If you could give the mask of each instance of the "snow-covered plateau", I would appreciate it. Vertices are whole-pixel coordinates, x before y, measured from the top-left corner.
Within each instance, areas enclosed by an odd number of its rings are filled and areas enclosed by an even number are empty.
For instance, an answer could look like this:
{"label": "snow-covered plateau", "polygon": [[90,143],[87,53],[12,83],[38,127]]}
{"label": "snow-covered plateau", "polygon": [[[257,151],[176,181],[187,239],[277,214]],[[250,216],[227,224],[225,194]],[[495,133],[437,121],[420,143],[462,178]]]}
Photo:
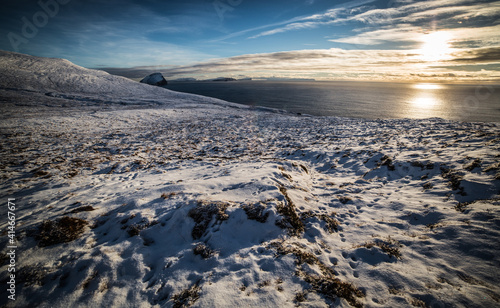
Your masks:
{"label": "snow-covered plateau", "polygon": [[362,307],[499,307],[500,301],[500,127],[498,123],[464,123],[436,119],[414,120],[408,119],[374,120],[302,116],[271,109],[252,108],[205,97],[178,93],[74,65],[66,60],[41,58],[0,51],[0,189],[1,307]]}

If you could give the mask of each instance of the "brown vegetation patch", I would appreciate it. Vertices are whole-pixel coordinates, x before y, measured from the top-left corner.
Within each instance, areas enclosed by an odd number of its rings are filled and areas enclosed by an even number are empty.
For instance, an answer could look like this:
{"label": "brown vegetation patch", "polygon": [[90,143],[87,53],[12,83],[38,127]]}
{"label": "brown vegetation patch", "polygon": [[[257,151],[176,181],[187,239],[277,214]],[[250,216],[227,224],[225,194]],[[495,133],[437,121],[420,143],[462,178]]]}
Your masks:
{"label": "brown vegetation patch", "polygon": [[338,196],[339,201],[343,204],[347,204],[348,202],[352,201],[352,198],[344,196]]}
{"label": "brown vegetation patch", "polygon": [[[269,247],[276,249],[277,255],[275,256],[280,256],[290,254],[296,255],[298,265],[305,263],[312,265],[313,264],[322,264],[317,257],[313,254],[305,251],[297,247],[293,246],[284,246],[282,242],[277,241],[270,243]],[[323,266],[327,267],[323,263]]]}
{"label": "brown vegetation patch", "polygon": [[427,170],[432,169],[434,168],[434,164],[430,162],[428,162],[425,164],[419,161],[412,161],[411,164],[414,167],[418,167],[422,170],[427,169]]}
{"label": "brown vegetation patch", "polygon": [[199,201],[196,207],[188,212],[188,216],[194,219],[195,223],[196,223],[192,231],[192,235],[193,239],[197,239],[201,238],[207,229],[214,216],[217,223],[228,219],[229,217],[225,211],[229,205],[229,203],[204,201]]}
{"label": "brown vegetation patch", "polygon": [[300,291],[295,294],[294,301],[298,303],[306,301],[308,292],[308,290],[303,290],[305,291]]}
{"label": "brown vegetation patch", "polygon": [[293,181],[293,178],[291,177],[292,176],[284,172],[280,173],[282,174],[282,176],[291,182]]}
{"label": "brown vegetation patch", "polygon": [[322,295],[326,298],[332,301],[335,301],[336,297],[343,298],[352,306],[358,308],[363,307],[363,304],[358,300],[366,295],[360,290],[352,284],[347,282],[342,281],[332,275],[322,275],[310,274],[300,270],[296,273],[312,286],[312,290]]}
{"label": "brown vegetation patch", "polygon": [[390,286],[388,290],[390,294],[396,295],[403,294],[402,289],[398,287],[394,286]]}
{"label": "brown vegetation patch", "polygon": [[483,170],[483,172],[488,173],[486,172],[494,171],[498,171],[496,172],[500,171],[500,162],[496,163],[490,165]]}
{"label": "brown vegetation patch", "polygon": [[141,222],[133,224],[127,227],[127,232],[131,238],[132,237],[140,234],[141,231],[157,224],[159,223],[156,221],[151,221],[151,222],[144,218]]}
{"label": "brown vegetation patch", "polygon": [[43,170],[38,170],[33,173],[33,175],[36,177],[50,177],[50,172]]}
{"label": "brown vegetation patch", "polygon": [[298,236],[303,233],[305,229],[304,224],[296,212],[294,203],[289,196],[286,189],[282,185],[279,189],[285,198],[285,203],[278,204],[276,208],[279,214],[283,216],[283,218],[275,223],[280,227],[288,230],[289,234],[293,236]]}
{"label": "brown vegetation patch", "polygon": [[456,205],[454,206],[455,210],[464,213],[468,206],[477,202],[486,201],[494,202],[496,201],[500,201],[500,198],[491,198],[489,199],[480,199],[467,202],[460,202]]}
{"label": "brown vegetation patch", "polygon": [[270,280],[267,280],[260,282],[257,284],[258,288],[262,288],[268,286],[272,285],[271,284],[271,281]]}
{"label": "brown vegetation patch", "polygon": [[72,210],[72,211],[68,212],[71,213],[77,213],[89,211],[93,211],[96,209],[91,206],[92,205],[88,205],[86,206],[82,206]]}
{"label": "brown vegetation patch", "polygon": [[412,297],[410,300],[410,304],[415,307],[427,308],[427,305],[422,300],[415,298]]}
{"label": "brown vegetation patch", "polygon": [[44,247],[53,245],[61,243],[69,242],[79,238],[84,231],[84,227],[89,223],[85,220],[81,219],[72,217],[65,216],[61,218],[53,221],[49,220],[43,221],[39,228],[36,238],[39,242],[39,247]]}
{"label": "brown vegetation patch", "polygon": [[97,270],[94,270],[85,280],[82,284],[81,286],[83,289],[87,289],[90,286],[91,282],[97,278],[99,274]]}
{"label": "brown vegetation patch", "polygon": [[357,247],[366,247],[364,248],[370,249],[374,247],[375,246],[379,248],[390,257],[395,257],[396,259],[400,259],[402,258],[401,253],[399,249],[401,246],[398,241],[395,240],[390,237],[389,236],[387,241],[377,240],[372,242],[368,242],[362,245],[354,246]]}
{"label": "brown vegetation patch", "polygon": [[213,250],[205,244],[203,243],[199,243],[193,250],[193,251],[195,255],[199,255],[204,259],[206,259],[212,257],[216,252],[217,251]]}
{"label": "brown vegetation patch", "polygon": [[387,166],[387,167],[389,171],[394,171],[395,169],[395,165],[394,167],[393,161],[389,156],[385,155],[381,158],[381,160],[378,164],[378,166]]}
{"label": "brown vegetation patch", "polygon": [[469,275],[465,274],[457,274],[458,278],[467,283],[474,285],[482,285],[484,286],[486,284],[481,281]]}
{"label": "brown vegetation patch", "polygon": [[44,281],[48,273],[47,269],[41,266],[39,263],[35,265],[31,265],[22,267],[16,275],[16,283],[24,283],[24,286],[33,286],[31,285],[44,286]]}
{"label": "brown vegetation patch", "polygon": [[160,197],[163,199],[168,199],[172,197],[177,195],[179,193],[174,192],[166,193],[164,191]]}
{"label": "brown vegetation patch", "polygon": [[447,179],[452,190],[459,190],[461,195],[465,195],[464,189],[461,185],[461,182],[463,178],[463,175],[457,171],[453,169],[445,167],[441,167],[441,174],[443,178]]}
{"label": "brown vegetation patch", "polygon": [[248,219],[255,220],[259,222],[264,223],[266,222],[270,212],[264,213],[265,208],[263,205],[259,204],[246,204],[242,206],[242,207],[246,214],[248,218]]}
{"label": "brown vegetation patch", "polygon": [[330,216],[325,214],[316,214],[311,211],[308,211],[301,214],[301,219],[304,220],[311,217],[314,217],[320,220],[320,221],[324,221],[325,223],[324,229],[330,233],[333,233],[337,231],[340,224],[341,223],[337,220],[331,217],[336,215],[335,211],[331,213]]}
{"label": "brown vegetation patch", "polygon": [[[346,299],[349,304],[355,307],[363,307],[363,304],[358,301],[358,298],[365,296],[363,292],[351,284],[343,281],[335,277],[334,271],[329,267],[320,261],[315,255],[297,247],[296,245],[291,245],[285,246],[283,241],[271,242],[269,246],[277,250],[277,256],[289,254],[293,254],[297,259],[297,266],[298,266],[296,274],[310,284],[312,288],[311,290],[321,294],[333,302],[337,296],[338,297]],[[312,265],[317,265],[321,271],[322,275],[313,274],[303,271],[299,266],[305,263]],[[299,302],[302,297],[299,296],[300,297],[294,299]],[[303,295],[307,294],[308,290]]]}
{"label": "brown vegetation patch", "polygon": [[197,283],[192,286],[172,296],[173,302],[173,308],[189,307],[195,303],[199,298],[200,286],[199,288],[198,283]]}
{"label": "brown vegetation patch", "polygon": [[458,204],[454,206],[454,209],[459,212],[464,213],[468,205],[472,204],[474,202],[459,202]]}
{"label": "brown vegetation patch", "polygon": [[470,172],[476,168],[480,168],[481,166],[482,160],[480,159],[475,159],[469,163],[463,167],[465,168],[464,169]]}
{"label": "brown vegetation patch", "polygon": [[433,188],[433,184],[431,182],[427,182],[422,185],[424,190],[428,190]]}

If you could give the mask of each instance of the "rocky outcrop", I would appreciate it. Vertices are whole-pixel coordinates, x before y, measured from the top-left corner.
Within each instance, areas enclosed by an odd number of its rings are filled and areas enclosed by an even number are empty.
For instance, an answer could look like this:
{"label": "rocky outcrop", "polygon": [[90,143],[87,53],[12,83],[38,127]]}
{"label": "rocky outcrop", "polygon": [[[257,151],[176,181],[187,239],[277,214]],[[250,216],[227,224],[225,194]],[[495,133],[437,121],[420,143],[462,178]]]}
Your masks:
{"label": "rocky outcrop", "polygon": [[168,82],[166,81],[161,73],[154,73],[145,77],[139,82],[144,83],[151,85],[160,86],[166,85]]}

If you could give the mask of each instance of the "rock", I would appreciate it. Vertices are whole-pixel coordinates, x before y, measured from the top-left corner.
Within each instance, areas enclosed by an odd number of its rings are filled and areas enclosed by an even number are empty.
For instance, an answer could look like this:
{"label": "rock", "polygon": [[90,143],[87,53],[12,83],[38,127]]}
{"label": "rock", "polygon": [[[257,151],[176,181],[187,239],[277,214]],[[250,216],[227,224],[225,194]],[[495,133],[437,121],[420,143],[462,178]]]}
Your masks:
{"label": "rock", "polygon": [[160,86],[166,85],[168,82],[166,81],[161,73],[154,73],[145,77],[139,82],[144,83],[151,85]]}
{"label": "rock", "polygon": [[224,82],[231,81],[235,81],[237,80],[233,78],[223,77],[219,77],[212,80],[213,81],[226,81]]}

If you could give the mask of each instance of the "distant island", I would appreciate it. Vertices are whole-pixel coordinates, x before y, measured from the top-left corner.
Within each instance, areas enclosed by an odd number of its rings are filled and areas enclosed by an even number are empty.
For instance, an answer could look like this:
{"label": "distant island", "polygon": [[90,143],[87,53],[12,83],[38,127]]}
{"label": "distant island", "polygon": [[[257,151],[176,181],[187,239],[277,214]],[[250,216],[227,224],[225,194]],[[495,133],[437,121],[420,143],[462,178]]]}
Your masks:
{"label": "distant island", "polygon": [[298,81],[305,82],[303,81],[312,82],[317,80],[310,78],[297,78],[275,77],[254,77],[256,78],[247,77],[238,79],[230,77],[218,77],[216,78],[199,80],[195,78],[189,77],[187,78],[179,78],[169,81],[172,82],[214,82],[245,81],[250,81],[254,80],[259,81]]}
{"label": "distant island", "polygon": [[225,81],[223,82],[232,81],[237,81],[237,79],[228,77],[217,77],[219,78],[212,79],[207,81]]}
{"label": "distant island", "polygon": [[316,81],[315,79],[311,78],[295,78],[277,77],[266,77],[268,78],[264,78],[261,80],[272,81]]}
{"label": "distant island", "polygon": [[238,79],[230,77],[218,77],[216,78],[200,80],[199,80],[195,78],[178,78],[170,81],[173,82],[219,82],[238,81],[251,81],[252,79],[253,78],[245,77],[247,78]]}

